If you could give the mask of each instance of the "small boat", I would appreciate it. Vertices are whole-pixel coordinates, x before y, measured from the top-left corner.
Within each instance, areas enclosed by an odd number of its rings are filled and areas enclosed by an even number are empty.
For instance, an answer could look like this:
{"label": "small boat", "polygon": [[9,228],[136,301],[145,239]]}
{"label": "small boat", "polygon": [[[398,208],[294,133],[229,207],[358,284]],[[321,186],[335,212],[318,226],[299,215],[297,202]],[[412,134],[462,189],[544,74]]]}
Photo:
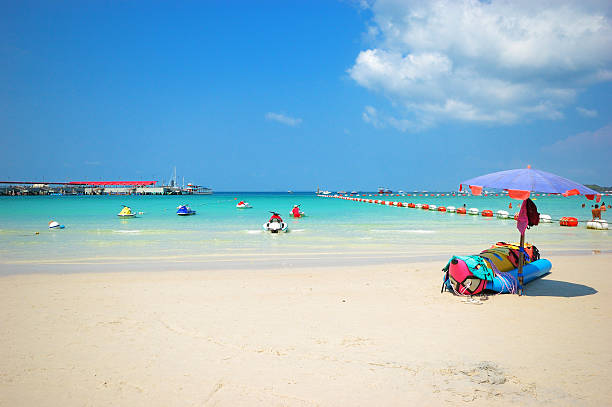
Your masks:
{"label": "small boat", "polygon": [[123,205],[123,209],[116,215],[122,218],[128,218],[135,217],[135,213],[133,213],[130,207]]}
{"label": "small boat", "polygon": [[236,208],[241,209],[245,209],[252,208],[252,207],[248,202],[240,201],[236,206]]}
{"label": "small boat", "polygon": [[184,216],[195,215],[196,213],[196,211],[191,209],[188,205],[181,205],[177,207],[177,211],[176,214],[180,216]]}
{"label": "small boat", "polygon": [[282,219],[279,214],[271,211],[272,215],[268,222],[263,224],[263,229],[272,233],[286,232],[288,230],[288,226]]}

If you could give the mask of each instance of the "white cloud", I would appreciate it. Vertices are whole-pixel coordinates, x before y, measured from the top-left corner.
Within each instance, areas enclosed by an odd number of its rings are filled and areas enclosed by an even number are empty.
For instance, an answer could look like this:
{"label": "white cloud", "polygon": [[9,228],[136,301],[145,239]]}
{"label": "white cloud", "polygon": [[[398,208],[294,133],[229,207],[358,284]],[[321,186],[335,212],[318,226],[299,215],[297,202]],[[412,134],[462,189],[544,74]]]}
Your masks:
{"label": "white cloud", "polygon": [[599,116],[597,110],[585,109],[587,108],[580,107],[576,107],[576,109],[581,116],[591,118]]}
{"label": "white cloud", "polygon": [[283,114],[268,112],[265,117],[269,120],[279,122],[293,127],[297,126],[302,123],[302,119],[300,118],[295,118],[287,116]]}
{"label": "white cloud", "polygon": [[380,115],[377,110],[377,109],[371,106],[366,106],[362,115],[362,119],[376,128],[381,128],[392,127],[403,132],[410,131],[419,131],[426,127],[426,123],[418,123],[405,119],[398,119],[394,117],[386,115]]}
{"label": "white cloud", "polygon": [[373,17],[367,32],[374,42],[372,49],[362,50],[348,73],[358,84],[387,96],[391,101],[423,122],[450,120],[503,123],[512,123],[525,119],[540,118],[556,120],[563,117],[562,110],[573,102],[578,91],[594,83],[612,80],[612,25],[609,18],[610,6],[606,2],[590,1],[547,1],[507,0],[484,2],[473,0],[379,0],[370,5]]}

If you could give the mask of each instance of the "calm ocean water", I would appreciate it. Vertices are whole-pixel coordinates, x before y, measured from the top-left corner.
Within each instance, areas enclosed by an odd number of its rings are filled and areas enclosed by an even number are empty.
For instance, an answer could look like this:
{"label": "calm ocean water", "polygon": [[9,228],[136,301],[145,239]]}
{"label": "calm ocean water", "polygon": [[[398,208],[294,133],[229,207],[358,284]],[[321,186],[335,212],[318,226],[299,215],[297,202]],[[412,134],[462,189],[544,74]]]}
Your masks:
{"label": "calm ocean water", "polygon": [[[146,267],[181,264],[204,268],[308,264],[316,262],[328,265],[368,262],[395,262],[449,257],[453,254],[470,254],[478,251],[497,241],[517,241],[519,236],[514,221],[386,206],[319,197],[311,193],[216,193],[210,196],[48,196],[0,197],[0,274],[24,271],[44,271],[48,268],[72,265],[71,271],[78,271],[77,265],[118,263]],[[587,230],[583,222],[576,228],[561,227],[557,222],[538,226],[527,231],[527,240],[537,245],[542,253],[610,251],[612,247],[611,232]],[[405,196],[385,199],[450,206],[497,210],[504,209],[512,214],[518,210],[520,202],[504,197]],[[593,203],[583,197],[535,196],[540,213],[550,214],[555,219],[564,216],[574,216],[581,220],[590,219],[590,208]],[[290,233],[274,235],[262,231],[262,224],[269,218],[271,209],[281,213],[289,225]],[[133,219],[121,219],[116,216],[123,204],[145,214]],[[188,204],[199,213],[195,216],[180,217],[175,214],[178,204]],[[307,217],[298,220],[287,216],[294,204],[300,204]],[[54,219],[67,227],[62,230],[48,230],[47,223]],[[239,210],[234,206],[240,199],[250,202],[253,209]],[[515,209],[507,209],[511,201]]]}

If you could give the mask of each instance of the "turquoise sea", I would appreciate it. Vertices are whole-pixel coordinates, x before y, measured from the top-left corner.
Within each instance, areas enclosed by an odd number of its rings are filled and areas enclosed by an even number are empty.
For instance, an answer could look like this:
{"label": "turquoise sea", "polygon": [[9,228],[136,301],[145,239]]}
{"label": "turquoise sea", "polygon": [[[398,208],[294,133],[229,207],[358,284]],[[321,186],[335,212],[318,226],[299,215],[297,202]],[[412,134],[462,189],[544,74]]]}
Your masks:
{"label": "turquoise sea", "polygon": [[[318,197],[312,193],[217,193],[207,196],[44,196],[0,197],[0,273],[78,271],[87,265],[103,269],[117,264],[130,269],[279,267],[399,262],[447,258],[454,254],[472,254],[497,241],[517,241],[519,237],[515,221],[421,210]],[[537,245],[544,256],[548,253],[587,253],[611,251],[612,246],[611,232],[588,230],[583,222],[576,228],[560,227],[558,222],[536,226],[527,231],[527,240]],[[397,201],[483,209],[517,211],[521,202],[501,196],[436,196],[396,196],[378,198]],[[562,216],[571,216],[588,221],[592,202],[582,197],[533,196],[540,212],[558,219]],[[289,225],[289,233],[274,235],[261,230],[273,210],[279,212]],[[123,204],[143,214],[134,219],[121,219],[116,216]],[[175,215],[178,204],[188,204],[198,212],[196,216],[182,217]],[[287,216],[294,204],[299,204],[308,217],[297,219]],[[53,219],[66,226],[64,230],[48,230],[47,223]],[[240,210],[235,207],[240,199],[249,202],[254,208]],[[515,209],[507,209],[511,201]]]}

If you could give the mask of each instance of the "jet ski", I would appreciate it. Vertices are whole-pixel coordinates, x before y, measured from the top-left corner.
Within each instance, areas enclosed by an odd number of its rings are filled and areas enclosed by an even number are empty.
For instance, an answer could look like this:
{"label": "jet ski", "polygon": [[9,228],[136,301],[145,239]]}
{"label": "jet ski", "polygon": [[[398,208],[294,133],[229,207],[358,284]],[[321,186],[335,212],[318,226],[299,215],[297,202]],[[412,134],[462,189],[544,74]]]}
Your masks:
{"label": "jet ski", "polygon": [[130,207],[123,205],[123,209],[116,215],[122,218],[128,218],[135,217],[135,213],[132,212]]}
{"label": "jet ski", "polygon": [[279,214],[271,211],[272,215],[269,221],[263,224],[263,229],[272,233],[285,232],[288,230],[288,226],[282,219]]}
{"label": "jet ski", "polygon": [[188,205],[181,205],[177,207],[177,211],[176,214],[180,216],[184,216],[195,215],[196,213],[196,211],[191,209]]}
{"label": "jet ski", "polygon": [[48,223],[49,230],[50,229],[62,229],[66,227],[64,225],[60,225],[57,221],[53,221],[53,220]]}
{"label": "jet ski", "polygon": [[236,206],[236,208],[241,209],[245,209],[252,208],[252,207],[248,202],[240,201]]}

